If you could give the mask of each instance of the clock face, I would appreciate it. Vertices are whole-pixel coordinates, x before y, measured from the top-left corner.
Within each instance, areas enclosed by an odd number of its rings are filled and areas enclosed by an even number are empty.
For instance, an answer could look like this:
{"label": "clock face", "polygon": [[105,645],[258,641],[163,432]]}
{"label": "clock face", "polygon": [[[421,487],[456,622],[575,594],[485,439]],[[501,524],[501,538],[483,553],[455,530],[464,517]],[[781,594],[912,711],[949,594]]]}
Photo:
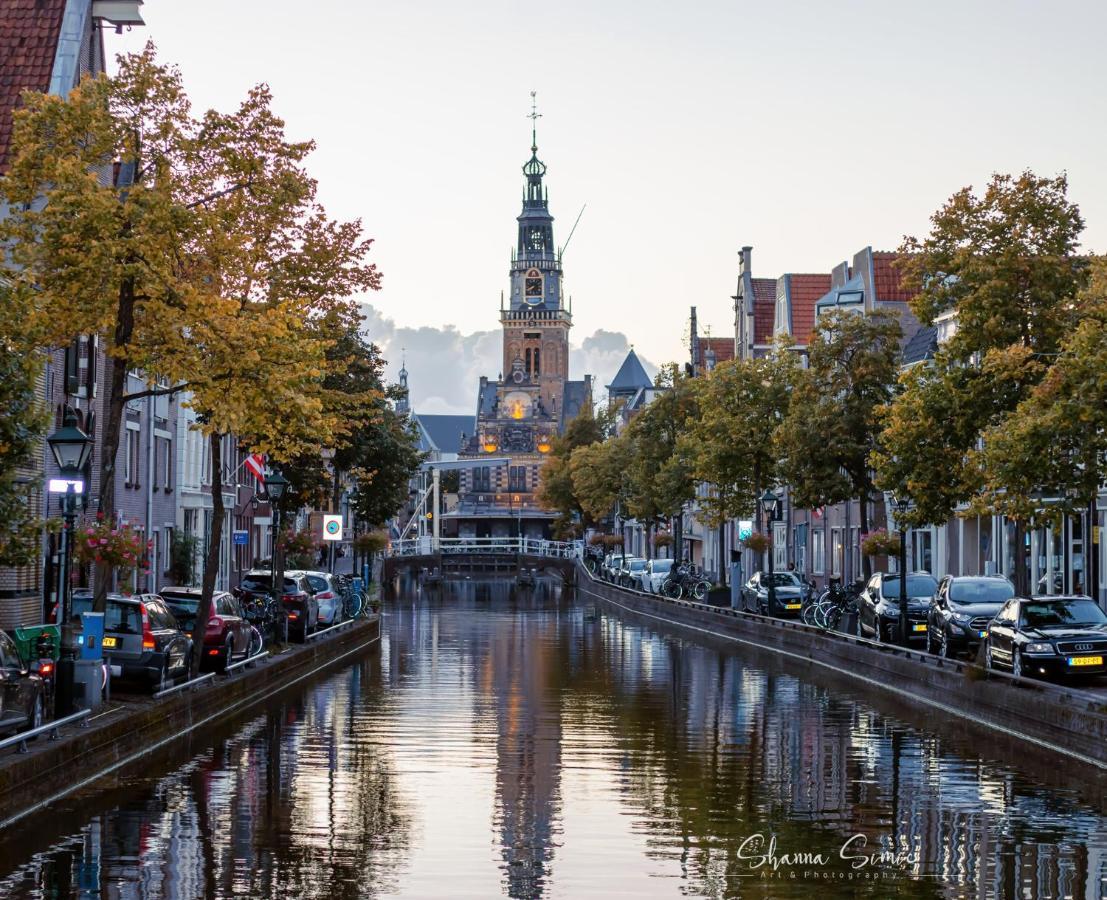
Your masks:
{"label": "clock face", "polygon": [[535,297],[542,298],[542,281],[541,277],[534,278],[528,277],[525,282],[525,294],[528,299]]}

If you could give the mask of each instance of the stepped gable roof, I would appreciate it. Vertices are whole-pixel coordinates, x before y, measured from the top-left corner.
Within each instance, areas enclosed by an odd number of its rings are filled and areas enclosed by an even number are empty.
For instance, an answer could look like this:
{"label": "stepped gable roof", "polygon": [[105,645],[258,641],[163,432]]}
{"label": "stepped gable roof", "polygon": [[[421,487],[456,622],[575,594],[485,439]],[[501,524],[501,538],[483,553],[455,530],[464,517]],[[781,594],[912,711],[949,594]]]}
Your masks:
{"label": "stepped gable roof", "polygon": [[910,365],[933,358],[938,348],[937,331],[936,326],[920,326],[904,346],[900,362],[904,365]]}
{"label": "stepped gable roof", "polygon": [[414,413],[414,418],[420,430],[420,449],[424,451],[436,451],[442,453],[460,453],[462,448],[462,435],[472,436],[477,428],[475,416],[461,415],[429,414]]}
{"label": "stepped gable roof", "polygon": [[0,5],[0,140],[0,173],[6,172],[13,125],[13,112],[21,104],[21,93],[25,90],[48,91],[52,74],[66,0],[5,0]]}
{"label": "stepped gable roof", "polygon": [[607,390],[611,393],[634,393],[640,388],[652,386],[652,381],[648,376],[634,350],[631,349],[611,383],[607,385]]}
{"label": "stepped gable roof", "polygon": [[798,343],[806,344],[814,327],[816,302],[831,289],[831,275],[827,274],[793,274],[789,276],[790,280],[791,334]]}
{"label": "stepped gable roof", "polygon": [[884,251],[872,253],[872,258],[875,299],[880,301],[903,302],[909,302],[918,292],[903,286],[901,272],[896,264],[898,260],[902,258],[902,254]]}

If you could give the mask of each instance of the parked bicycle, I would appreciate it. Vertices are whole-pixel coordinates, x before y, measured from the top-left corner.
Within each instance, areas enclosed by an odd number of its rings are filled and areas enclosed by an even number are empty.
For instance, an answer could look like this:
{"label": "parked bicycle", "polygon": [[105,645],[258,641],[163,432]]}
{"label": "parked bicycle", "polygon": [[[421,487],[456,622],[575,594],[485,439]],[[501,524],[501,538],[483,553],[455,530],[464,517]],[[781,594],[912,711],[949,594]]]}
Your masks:
{"label": "parked bicycle", "polygon": [[692,563],[684,562],[671,569],[669,574],[662,586],[662,593],[671,599],[680,599],[685,596],[698,601],[704,600],[712,584]]}
{"label": "parked bicycle", "polygon": [[827,630],[838,630],[843,615],[854,609],[863,583],[859,581],[847,587],[843,587],[839,581],[833,580],[828,588],[816,599],[811,601],[802,611],[801,618],[804,623]]}

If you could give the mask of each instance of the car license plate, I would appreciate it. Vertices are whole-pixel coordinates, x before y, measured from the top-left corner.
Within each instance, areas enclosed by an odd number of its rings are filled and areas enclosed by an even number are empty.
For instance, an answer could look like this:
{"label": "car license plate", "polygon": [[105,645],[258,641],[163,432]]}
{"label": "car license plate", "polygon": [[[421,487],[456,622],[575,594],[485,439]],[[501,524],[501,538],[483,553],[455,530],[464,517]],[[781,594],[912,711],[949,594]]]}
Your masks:
{"label": "car license plate", "polygon": [[117,645],[117,639],[114,637],[104,637],[102,641],[103,647],[108,648],[115,648]]}
{"label": "car license plate", "polygon": [[791,603],[793,604],[788,604],[784,607],[788,610],[796,610],[801,609],[802,605],[801,603]]}
{"label": "car license plate", "polygon": [[1082,656],[1080,657],[1072,657],[1067,660],[1068,665],[1076,667],[1081,666],[1103,666],[1103,656]]}
{"label": "car license plate", "polygon": [[979,631],[978,634],[979,638],[983,639],[987,637],[988,633],[987,631]]}
{"label": "car license plate", "polygon": [[924,623],[913,624],[913,632],[925,632],[927,629],[927,625]]}

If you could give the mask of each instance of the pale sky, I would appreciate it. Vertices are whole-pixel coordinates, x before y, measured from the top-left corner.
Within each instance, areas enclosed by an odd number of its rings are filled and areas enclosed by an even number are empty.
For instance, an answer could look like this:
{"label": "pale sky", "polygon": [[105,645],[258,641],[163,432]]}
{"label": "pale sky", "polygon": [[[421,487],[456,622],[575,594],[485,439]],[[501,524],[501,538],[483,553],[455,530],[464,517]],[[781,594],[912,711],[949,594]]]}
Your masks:
{"label": "pale sky", "polygon": [[566,291],[573,296],[575,345],[606,331],[576,355],[573,374],[610,378],[628,342],[654,364],[687,355],[681,341],[691,304],[714,335],[731,334],[737,250],[749,243],[756,276],[827,271],[865,246],[895,250],[905,233],[924,233],[929,215],[957,188],[983,184],[993,171],[1069,172],[1071,194],[1086,218],[1084,249],[1107,250],[1107,52],[1107,3],[961,0],[957,2],[569,2],[545,3],[337,0],[145,0],[146,28],[107,37],[109,54],[154,40],[163,59],[179,64],[196,107],[233,108],[254,82],[269,82],[291,137],[318,142],[309,168],[320,183],[320,198],[334,217],[363,219],[385,286],[368,300],[393,373],[405,345],[417,409],[470,412],[475,406],[474,370],[498,375],[498,308],[508,271],[530,142],[529,91],[538,91],[538,138],[558,244],[563,244],[582,205],[588,205],[564,258]]}

